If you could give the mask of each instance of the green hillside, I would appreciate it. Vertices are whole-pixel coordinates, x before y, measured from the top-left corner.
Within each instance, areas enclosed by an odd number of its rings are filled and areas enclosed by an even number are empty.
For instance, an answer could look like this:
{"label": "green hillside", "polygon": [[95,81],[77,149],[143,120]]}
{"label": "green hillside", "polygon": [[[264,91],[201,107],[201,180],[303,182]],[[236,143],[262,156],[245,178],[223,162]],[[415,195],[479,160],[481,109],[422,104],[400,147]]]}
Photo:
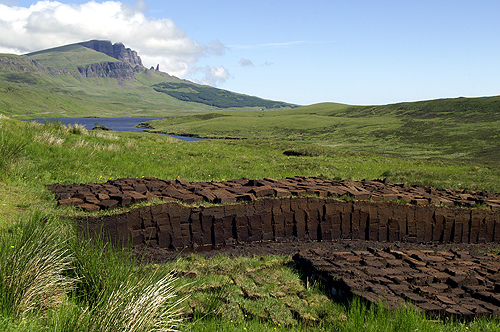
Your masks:
{"label": "green hillside", "polygon": [[85,66],[96,63],[107,62],[117,62],[120,61],[104,54],[80,45],[73,44],[26,54],[29,58],[38,62],[44,66],[53,68],[57,70],[76,71],[78,66]]}
{"label": "green hillside", "polygon": [[202,117],[190,116],[176,116],[149,122],[149,126],[154,131],[182,135],[191,135],[210,138],[223,138],[227,137],[243,139],[253,138],[270,139],[285,139],[290,141],[315,143],[314,145],[335,147],[345,150],[376,153],[391,156],[422,159],[437,159],[480,160],[485,163],[497,163],[500,158],[500,97],[487,97],[483,98],[467,98],[447,99],[376,106],[354,106],[331,103],[317,104],[284,111],[256,112],[224,112],[223,118],[218,112],[211,116]]}
{"label": "green hillside", "polygon": [[[356,107],[349,107],[340,111],[334,111],[329,115],[336,116],[359,117],[388,116],[386,115],[395,116],[400,118],[425,119],[452,119],[456,120],[461,119],[471,122],[480,122],[495,119],[500,120],[500,96],[494,96],[492,97],[468,98],[463,97],[450,99],[443,99],[413,102],[406,102],[387,105]],[[321,104],[308,106],[304,108],[314,110],[322,109]]]}
{"label": "green hillside", "polygon": [[253,107],[276,108],[291,108],[296,107],[296,105],[268,100],[241,94],[237,94],[226,90],[219,89],[204,85],[194,85],[190,83],[165,82],[153,85],[153,87],[156,91],[167,94],[177,99],[190,102],[195,102],[217,107],[219,108],[242,107]]}
{"label": "green hillside", "polygon": [[[255,110],[263,107],[290,108],[296,105],[266,100],[200,85],[180,79],[163,72],[132,66],[107,55],[77,44],[73,44],[35,52],[22,56],[7,54],[0,54],[0,90],[4,91],[0,96],[0,114],[22,118],[51,117],[79,117],[150,116],[161,117],[183,112],[196,113],[213,112],[221,109],[246,110]],[[165,86],[172,84],[186,86],[191,91],[211,91],[208,95],[203,93],[203,99],[192,98],[188,99],[158,91],[158,84]],[[83,75],[80,69],[90,67],[95,72],[93,76]],[[227,100],[236,100],[238,103],[227,104]]]}

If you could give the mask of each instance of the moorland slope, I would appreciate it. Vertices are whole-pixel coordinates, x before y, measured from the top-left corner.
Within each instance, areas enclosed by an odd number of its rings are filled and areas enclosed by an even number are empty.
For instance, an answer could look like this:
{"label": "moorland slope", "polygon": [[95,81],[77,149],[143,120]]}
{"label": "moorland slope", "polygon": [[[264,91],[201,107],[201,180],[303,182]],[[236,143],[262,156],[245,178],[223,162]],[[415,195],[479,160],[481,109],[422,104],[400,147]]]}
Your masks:
{"label": "moorland slope", "polygon": [[39,51],[20,56],[9,54],[0,54],[0,114],[22,118],[49,117],[92,117],[135,116],[162,116],[182,111],[201,112],[232,108],[232,109],[291,108],[297,105],[266,100],[198,84],[175,77],[160,71],[159,67],[147,69],[143,66],[139,54],[120,43],[114,44],[108,41],[93,40]]}
{"label": "moorland slope", "polygon": [[[316,145],[334,147],[343,150],[369,152],[389,156],[395,156],[420,160],[424,159],[478,161],[484,164],[496,164],[500,159],[500,96],[494,97],[443,99],[426,101],[374,106],[355,106],[332,103],[324,103],[301,107],[292,110],[260,112],[221,112],[199,115],[180,115],[170,116],[160,120],[151,121],[144,125],[154,132],[212,138],[224,138],[228,137],[242,139],[256,138],[265,139],[284,139],[288,141],[312,143]],[[307,150],[298,152],[307,155]]]}

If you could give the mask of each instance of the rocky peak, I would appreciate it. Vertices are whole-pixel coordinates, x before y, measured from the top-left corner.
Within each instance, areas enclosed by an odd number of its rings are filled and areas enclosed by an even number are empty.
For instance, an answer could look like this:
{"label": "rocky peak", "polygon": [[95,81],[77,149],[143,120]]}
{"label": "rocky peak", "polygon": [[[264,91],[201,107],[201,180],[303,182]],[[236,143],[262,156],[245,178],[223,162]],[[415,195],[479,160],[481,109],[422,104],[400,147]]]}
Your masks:
{"label": "rocky peak", "polygon": [[130,49],[125,47],[122,43],[117,43],[113,44],[109,41],[97,40],[86,41],[88,42],[77,43],[83,46],[105,54],[109,56],[124,62],[128,63],[134,67],[138,66],[142,66],[142,62],[136,51]]}

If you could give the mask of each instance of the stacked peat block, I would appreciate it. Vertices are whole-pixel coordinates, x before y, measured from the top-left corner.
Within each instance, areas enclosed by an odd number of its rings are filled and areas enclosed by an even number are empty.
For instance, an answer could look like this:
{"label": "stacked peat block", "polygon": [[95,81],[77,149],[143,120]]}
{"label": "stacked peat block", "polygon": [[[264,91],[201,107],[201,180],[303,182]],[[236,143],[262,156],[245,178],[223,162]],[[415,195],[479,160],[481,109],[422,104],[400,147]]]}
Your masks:
{"label": "stacked peat block", "polygon": [[326,197],[264,197],[259,199],[235,204],[224,204],[211,206],[195,205],[190,207],[177,201],[173,201],[155,205],[138,207],[130,211],[105,216],[85,217],[80,218],[81,225],[99,231],[101,227],[115,239],[133,239],[133,245],[147,244],[164,248],[178,249],[187,247],[212,246],[268,241],[322,241],[345,240],[367,240],[383,242],[434,243],[485,243],[500,242],[500,213],[486,209],[453,208],[436,206],[418,206],[393,202],[347,201]]}
{"label": "stacked peat block", "polygon": [[[131,241],[131,245],[145,245],[173,249],[208,247],[269,241],[297,241],[368,240],[381,242],[438,243],[475,243],[500,242],[500,195],[482,191],[453,191],[420,186],[396,185],[383,181],[332,181],[309,177],[289,177],[285,179],[266,178],[261,180],[240,179],[221,182],[190,182],[183,180],[162,180],[154,178],[120,179],[99,184],[47,185],[54,192],[61,206],[74,205],[88,211],[97,211],[154,199],[163,199],[166,203],[139,207],[127,212],[101,216],[79,218],[82,231],[99,232],[103,230],[114,241]],[[341,298],[357,295],[371,303],[381,300],[389,308],[405,302],[412,302],[421,310],[436,315],[470,319],[483,315],[500,315],[500,256],[486,254],[480,257],[473,257],[467,252],[399,251],[369,249],[365,252],[333,252],[317,250],[299,252],[294,259],[307,270],[322,278],[334,296]],[[204,206],[203,202],[211,202],[219,205]],[[480,204],[482,208],[471,208]]]}
{"label": "stacked peat block", "polygon": [[[484,243],[500,241],[500,210],[497,206],[499,195],[486,192],[449,191],[417,186],[394,185],[383,181],[331,181],[307,177],[290,177],[285,179],[271,179],[255,180],[243,179],[221,182],[190,182],[183,180],[161,180],[153,178],[129,179],[119,179],[100,184],[63,185],[59,184],[48,186],[58,197],[60,205],[76,205],[88,211],[113,208],[156,198],[166,201],[161,207],[139,207],[132,211],[105,217],[106,221],[101,220],[115,237],[134,238],[133,244],[152,243],[165,248],[174,248],[268,241],[297,241],[367,240],[383,242],[399,241],[413,243]],[[489,208],[464,208],[465,201],[474,204],[480,203]],[[101,217],[87,218],[89,223],[97,225]],[[219,206],[204,207],[203,202],[219,203]],[[387,201],[402,198],[409,203]],[[196,203],[192,208],[180,203]],[[347,196],[355,199],[344,200],[337,198]],[[428,205],[421,205],[425,199]]]}
{"label": "stacked peat block", "polygon": [[222,204],[249,201],[263,197],[279,197],[313,195],[321,197],[350,197],[357,200],[386,201],[398,200],[415,205],[430,205],[472,207],[476,205],[482,205],[496,211],[500,211],[500,194],[495,194],[484,191],[470,191],[466,190],[454,191],[448,189],[440,190],[430,187],[419,186],[397,185],[384,181],[375,180],[371,181],[333,181],[312,177],[289,177],[285,179],[275,179],[267,178],[260,180],[239,179],[221,182],[190,182],[180,179],[174,180],[162,180],[154,178],[131,179],[127,178],[113,180],[99,184],[72,184],[66,185],[56,184],[46,186],[54,192],[61,206],[74,205],[88,211],[97,211],[101,209],[113,209],[117,207],[156,198],[160,198],[166,201],[177,200],[187,204],[198,203],[203,201]]}
{"label": "stacked peat block", "polygon": [[337,252],[319,249],[301,251],[293,257],[298,264],[315,278],[319,278],[331,295],[341,300],[347,300],[354,295],[371,304],[381,303],[389,309],[398,307],[405,302],[433,316],[448,317],[470,320],[478,316],[500,316],[500,256],[492,254],[480,254],[472,255],[468,252],[420,250],[394,251],[389,249],[381,250],[369,248],[368,251]]}

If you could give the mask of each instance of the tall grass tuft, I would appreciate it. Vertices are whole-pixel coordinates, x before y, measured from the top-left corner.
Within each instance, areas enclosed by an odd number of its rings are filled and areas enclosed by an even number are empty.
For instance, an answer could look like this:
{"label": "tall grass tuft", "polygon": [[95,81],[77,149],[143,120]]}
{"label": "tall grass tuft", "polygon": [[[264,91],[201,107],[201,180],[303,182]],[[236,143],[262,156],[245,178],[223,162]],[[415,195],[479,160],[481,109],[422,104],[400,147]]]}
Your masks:
{"label": "tall grass tuft", "polygon": [[107,132],[97,131],[92,131],[92,135],[97,138],[105,139],[109,139],[118,140],[119,138],[120,137],[116,134]]}
{"label": "tall grass tuft", "polygon": [[60,306],[64,301],[66,292],[72,287],[74,280],[64,275],[65,271],[71,268],[72,258],[67,244],[55,230],[45,224],[47,219],[35,212],[31,217],[24,220],[11,232],[0,233],[0,311],[5,316],[13,315],[22,317],[30,313],[45,312]]}
{"label": "tall grass tuft", "polygon": [[56,134],[46,131],[35,136],[36,141],[47,145],[60,146],[64,143],[65,139],[58,137]]}
{"label": "tall grass tuft", "polygon": [[80,135],[88,135],[88,130],[83,125],[75,123],[74,125],[70,125],[72,124],[67,125],[68,131],[73,134]]}
{"label": "tall grass tuft", "polygon": [[82,239],[76,237],[72,245],[75,258],[73,277],[79,280],[75,288],[74,297],[79,304],[84,308],[79,324],[87,331],[173,331],[182,322],[181,315],[181,304],[185,298],[178,299],[177,293],[180,288],[176,284],[177,278],[170,273],[161,275],[159,269],[145,270],[128,249],[120,251],[105,241],[103,236],[98,235],[93,238]]}
{"label": "tall grass tuft", "polygon": [[0,169],[5,171],[8,165],[14,162],[21,156],[22,152],[27,144],[24,140],[19,138],[12,134],[2,128],[2,124],[0,124]]}
{"label": "tall grass tuft", "polygon": [[174,331],[182,321],[179,314],[181,313],[179,305],[184,299],[176,299],[176,294],[177,290],[175,284],[176,279],[173,275],[169,274],[156,281],[154,280],[156,276],[153,274],[142,278],[138,280],[131,278],[123,283],[106,297],[103,297],[99,304],[89,312],[91,316],[87,323],[86,331]]}

